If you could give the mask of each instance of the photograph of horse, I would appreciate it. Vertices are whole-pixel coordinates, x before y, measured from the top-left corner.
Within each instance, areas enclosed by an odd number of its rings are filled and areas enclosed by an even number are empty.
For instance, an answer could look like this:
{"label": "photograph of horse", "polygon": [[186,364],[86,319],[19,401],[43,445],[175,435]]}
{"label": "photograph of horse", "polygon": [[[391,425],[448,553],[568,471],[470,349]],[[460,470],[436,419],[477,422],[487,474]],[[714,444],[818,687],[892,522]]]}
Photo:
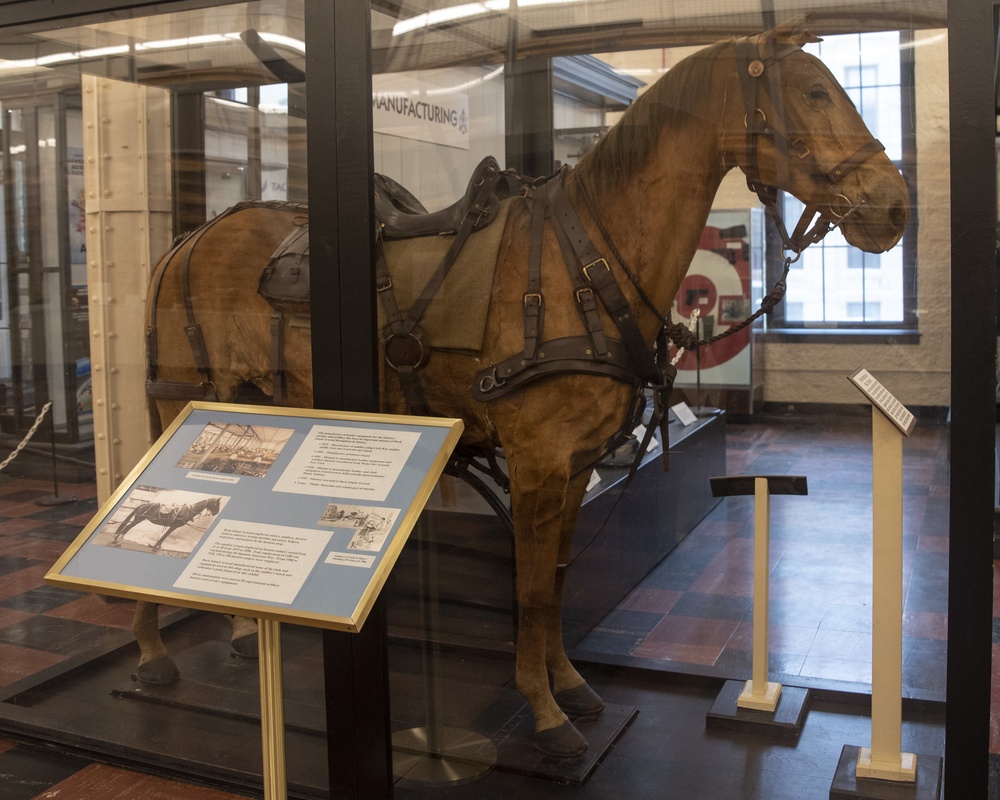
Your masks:
{"label": "photograph of horse", "polygon": [[[719,42],[679,62],[634,102],[622,118],[576,165],[542,181],[517,178],[524,190],[508,198],[497,264],[482,265],[492,287],[481,351],[466,353],[431,349],[403,376],[385,364],[380,388],[384,412],[413,413],[411,373],[417,372],[421,412],[464,419],[466,451],[505,456],[514,524],[518,616],[515,681],[534,713],[536,745],[548,755],[573,758],[588,747],[572,719],[600,714],[604,704],[566,657],[561,638],[561,592],[574,527],[592,465],[633,415],[639,391],[657,380],[645,363],[693,257],[722,177],[737,167],[775,218],[777,191],[789,192],[806,204],[804,219],[782,231],[786,264],[835,226],[852,246],[877,254],[896,245],[908,223],[910,199],[902,178],[830,71],[801,46],[816,39],[795,21],[759,35]],[[214,389],[202,398],[231,402],[240,386],[250,382],[271,395],[271,306],[257,294],[258,280],[270,256],[302,220],[302,210],[249,203],[203,227],[173,249],[156,268],[146,322],[155,329],[153,391],[160,422],[166,426],[187,400],[155,392],[156,381]],[[286,315],[283,324],[288,405],[312,405],[310,337]],[[155,682],[172,681],[178,674],[160,638],[154,607],[140,603],[134,628],[141,648],[138,678]],[[202,329],[209,375],[199,372],[184,330],[190,323],[187,304]],[[252,646],[253,622],[236,620],[233,635],[234,647]]]}
{"label": "photograph of horse", "polygon": [[[119,511],[127,510],[127,515],[119,521],[112,519],[105,525],[105,531],[113,531],[110,540],[105,543],[113,547],[121,547],[126,543],[127,535],[135,528],[143,525],[146,538],[152,530],[157,535],[152,544],[142,549],[158,554],[173,534],[187,525],[198,532],[195,537],[185,537],[183,542],[170,548],[170,555],[188,555],[214,519],[221,512],[222,498],[218,496],[207,496],[185,503],[191,493],[142,488],[133,492]],[[136,502],[137,495],[155,495],[159,499]],[[194,526],[196,521],[202,524]]]}

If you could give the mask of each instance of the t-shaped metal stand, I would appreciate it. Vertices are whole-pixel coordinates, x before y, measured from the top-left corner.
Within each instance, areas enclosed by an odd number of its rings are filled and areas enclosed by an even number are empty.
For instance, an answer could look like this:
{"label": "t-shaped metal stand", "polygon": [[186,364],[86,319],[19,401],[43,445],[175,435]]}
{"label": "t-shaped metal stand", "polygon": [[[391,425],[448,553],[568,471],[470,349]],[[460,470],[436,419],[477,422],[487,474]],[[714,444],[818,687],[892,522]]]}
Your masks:
{"label": "t-shaped metal stand", "polygon": [[707,724],[720,727],[766,726],[784,734],[798,735],[801,730],[808,701],[808,690],[792,687],[782,695],[782,684],[768,681],[768,641],[770,498],[771,494],[804,495],[808,494],[806,477],[801,476],[733,476],[710,478],[713,496],[753,495],[755,499],[754,538],[754,556],[752,678],[745,682],[727,681],[707,716]]}

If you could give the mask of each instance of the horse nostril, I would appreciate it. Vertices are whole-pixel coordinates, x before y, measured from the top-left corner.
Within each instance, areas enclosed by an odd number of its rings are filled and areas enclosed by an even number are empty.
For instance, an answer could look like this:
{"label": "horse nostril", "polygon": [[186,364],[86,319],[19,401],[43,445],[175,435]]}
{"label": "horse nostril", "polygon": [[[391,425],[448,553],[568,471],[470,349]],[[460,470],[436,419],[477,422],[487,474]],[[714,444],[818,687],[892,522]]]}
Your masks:
{"label": "horse nostril", "polygon": [[889,208],[888,213],[889,221],[894,228],[899,229],[905,227],[908,221],[909,214],[906,205],[901,202],[896,202]]}

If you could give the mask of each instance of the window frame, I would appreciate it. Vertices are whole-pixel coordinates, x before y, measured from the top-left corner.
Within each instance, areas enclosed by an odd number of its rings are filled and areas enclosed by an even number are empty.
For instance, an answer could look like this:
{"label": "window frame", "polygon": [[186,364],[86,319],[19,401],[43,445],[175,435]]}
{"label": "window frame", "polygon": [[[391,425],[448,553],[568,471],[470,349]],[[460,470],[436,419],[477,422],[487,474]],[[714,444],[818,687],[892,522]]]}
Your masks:
{"label": "window frame", "polygon": [[[915,344],[919,342],[917,249],[918,211],[916,199],[917,173],[916,144],[915,77],[912,32],[900,30],[900,83],[901,158],[895,162],[909,190],[911,199],[910,218],[902,239],[903,301],[903,317],[901,321],[889,323],[878,321],[811,321],[789,320],[786,313],[786,303],[780,303],[766,320],[764,331],[768,340],[790,342]],[[773,221],[768,219],[766,230],[765,278],[768,286],[773,286],[781,277],[784,267],[781,257],[781,240]],[[793,264],[787,281],[794,281],[797,266]],[[782,206],[784,193],[779,193],[778,204]]]}

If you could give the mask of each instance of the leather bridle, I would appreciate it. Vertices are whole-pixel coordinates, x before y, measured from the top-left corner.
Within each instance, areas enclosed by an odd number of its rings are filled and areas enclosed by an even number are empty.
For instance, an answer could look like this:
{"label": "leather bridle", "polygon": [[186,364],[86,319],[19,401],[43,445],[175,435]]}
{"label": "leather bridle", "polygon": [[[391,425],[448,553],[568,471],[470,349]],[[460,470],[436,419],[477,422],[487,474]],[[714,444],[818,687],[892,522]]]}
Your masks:
{"label": "leather bridle", "polygon": [[785,119],[779,93],[770,91],[773,81],[763,79],[769,72],[768,68],[800,50],[797,45],[782,45],[770,57],[762,58],[759,48],[759,36],[742,38],[736,42],[736,62],[744,104],[746,129],[744,170],[748,188],[756,194],[775,222],[782,241],[782,257],[786,264],[794,263],[806,247],[821,240],[861,206],[864,202],[854,202],[841,193],[835,197],[844,201],[844,205],[837,209],[830,202],[824,205],[810,199],[792,233],[788,233],[778,206],[778,188],[762,182],[759,172],[759,143],[762,138],[766,139],[793,164],[799,164],[815,183],[833,188],[871,157],[884,150],[882,143],[873,137],[852,154],[830,169],[824,170],[801,137],[791,138],[776,128],[777,123],[768,121],[758,102],[760,92],[767,94],[778,120]]}

